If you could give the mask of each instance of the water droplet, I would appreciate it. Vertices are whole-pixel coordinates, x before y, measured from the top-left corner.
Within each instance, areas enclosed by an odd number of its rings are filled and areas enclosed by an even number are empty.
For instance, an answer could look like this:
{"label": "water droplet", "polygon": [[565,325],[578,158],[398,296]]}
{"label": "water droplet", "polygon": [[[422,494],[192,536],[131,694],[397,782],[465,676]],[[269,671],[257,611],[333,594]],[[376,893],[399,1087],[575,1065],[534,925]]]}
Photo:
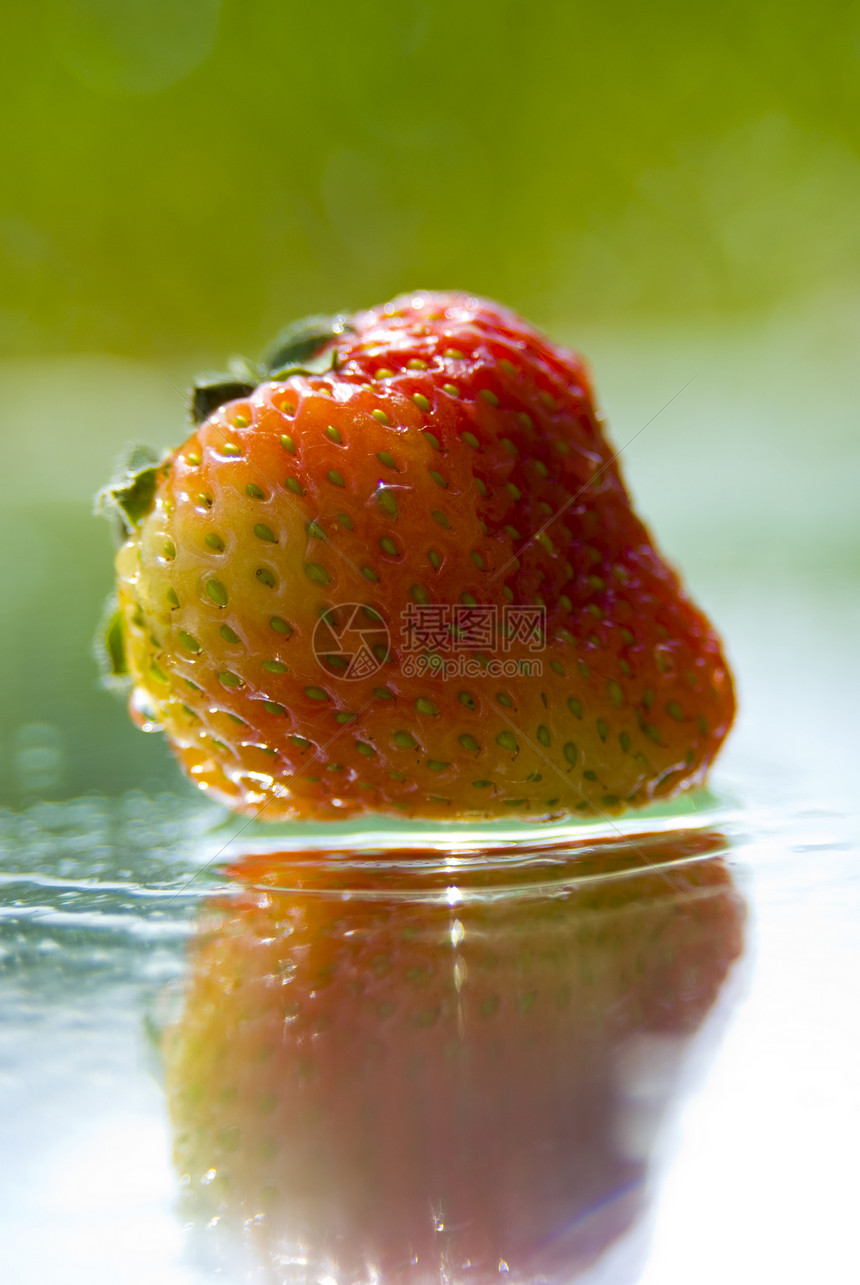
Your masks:
{"label": "water droplet", "polygon": [[129,701],[129,713],[132,720],[139,729],[145,732],[155,732],[161,730],[161,726],[156,708],[148,691],[144,688],[139,686],[134,688]]}

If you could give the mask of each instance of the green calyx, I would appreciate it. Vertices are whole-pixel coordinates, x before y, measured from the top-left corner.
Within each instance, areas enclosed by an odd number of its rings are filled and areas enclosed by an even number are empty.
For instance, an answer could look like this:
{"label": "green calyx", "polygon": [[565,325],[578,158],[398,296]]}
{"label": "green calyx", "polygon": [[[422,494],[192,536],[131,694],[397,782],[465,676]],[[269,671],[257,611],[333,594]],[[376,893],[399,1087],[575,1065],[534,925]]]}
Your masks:
{"label": "green calyx", "polygon": [[117,523],[120,539],[125,540],[148,514],[153,506],[159,468],[164,458],[146,444],[133,444],[118,462],[114,476],[110,483],[96,494],[95,512]]}
{"label": "green calyx", "polygon": [[250,383],[233,378],[226,374],[208,373],[197,377],[190,395],[190,417],[193,424],[197,425],[202,423],[215,411],[227,402],[250,395],[260,380]]}
{"label": "green calyx", "polygon": [[125,690],[131,681],[126,649],[124,623],[116,595],[112,594],[106,601],[94,641],[93,647],[103,686],[119,690]]}
{"label": "green calyx", "polygon": [[338,337],[352,329],[348,322],[342,317],[311,316],[291,324],[281,331],[270,347],[264,359],[264,363],[268,378],[282,379],[298,371],[320,373],[331,368],[332,354],[327,351]]}
{"label": "green calyx", "polygon": [[196,380],[190,396],[190,412],[193,424],[200,424],[225,403],[250,395],[259,384],[268,380],[282,380],[296,374],[321,374],[333,368],[336,351],[333,346],[337,338],[352,329],[343,317],[312,316],[291,324],[280,332],[267,351],[261,362],[255,363],[241,357],[233,357],[229,363],[229,374],[213,373],[203,375]]}

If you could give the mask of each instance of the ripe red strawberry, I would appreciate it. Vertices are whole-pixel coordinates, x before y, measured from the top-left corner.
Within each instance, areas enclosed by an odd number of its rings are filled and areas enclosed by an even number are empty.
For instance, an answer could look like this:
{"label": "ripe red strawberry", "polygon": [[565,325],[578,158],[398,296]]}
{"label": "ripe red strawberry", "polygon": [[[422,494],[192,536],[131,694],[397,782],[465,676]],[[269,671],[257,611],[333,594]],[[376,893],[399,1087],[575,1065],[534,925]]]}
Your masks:
{"label": "ripe red strawberry", "polygon": [[[243,1227],[255,1254],[271,1267],[259,1279],[282,1280],[276,1265],[304,1258],[307,1279],[430,1281],[446,1278],[497,1279],[503,1262],[516,1279],[570,1279],[625,1229],[641,1205],[656,1129],[675,1093],[686,1040],[700,1027],[741,947],[743,907],[719,856],[720,835],[688,833],[596,848],[547,851],[531,862],[494,861],[490,852],[473,871],[431,870],[395,860],[356,867],[339,853],[291,854],[251,859],[232,870],[238,887],[207,908],[180,1019],[164,1036],[175,1155],[192,1222],[217,1225],[223,1253]],[[655,871],[648,863],[683,862]],[[449,905],[452,882],[461,898]]]}
{"label": "ripe red strawberry", "polygon": [[[180,449],[107,493],[124,514],[127,538],[117,559],[120,613],[112,643],[124,646],[134,685],[132,709],[144,727],[163,727],[184,768],[200,786],[235,807],[274,818],[394,811],[409,817],[544,817],[618,812],[701,782],[730,725],[734,709],[731,683],[715,633],[684,593],[633,511],[595,410],[585,366],[499,306],[461,295],[423,294],[293,337],[261,371],[196,389],[195,407],[204,420]],[[298,373],[293,363],[311,356],[317,373]]]}

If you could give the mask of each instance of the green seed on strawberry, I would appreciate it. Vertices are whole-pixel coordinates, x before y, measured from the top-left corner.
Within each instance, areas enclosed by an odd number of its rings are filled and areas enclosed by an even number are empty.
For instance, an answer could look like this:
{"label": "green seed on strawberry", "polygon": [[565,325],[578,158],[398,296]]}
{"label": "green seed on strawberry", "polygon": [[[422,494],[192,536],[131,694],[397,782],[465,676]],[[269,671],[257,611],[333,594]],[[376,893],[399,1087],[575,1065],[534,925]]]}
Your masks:
{"label": "green seed on strawberry", "polygon": [[[336,818],[373,811],[420,818],[555,817],[616,813],[702,782],[735,712],[731,680],[713,629],[685,594],[633,511],[594,405],[584,364],[496,305],[461,295],[422,294],[286,337],[266,366],[199,387],[193,399],[199,421],[184,445],[105,492],[108,507],[122,516],[125,539],[117,559],[119,614],[112,655],[123,641],[134,716],[148,728],[161,726],[191,779],[234,808],[264,816]],[[314,639],[319,621],[326,620],[336,644],[322,654]],[[381,622],[387,639],[365,637],[372,621]],[[409,612],[426,626],[408,635]],[[371,613],[363,631],[354,611]]]}

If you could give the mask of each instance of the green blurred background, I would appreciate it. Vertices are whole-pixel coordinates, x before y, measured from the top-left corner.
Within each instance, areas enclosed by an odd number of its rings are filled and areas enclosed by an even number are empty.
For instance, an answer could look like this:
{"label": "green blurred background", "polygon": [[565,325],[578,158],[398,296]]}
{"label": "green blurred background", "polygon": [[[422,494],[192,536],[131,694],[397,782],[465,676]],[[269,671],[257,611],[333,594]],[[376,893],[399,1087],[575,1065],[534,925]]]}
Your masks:
{"label": "green blurred background", "polygon": [[14,805],[94,791],[184,789],[159,738],[141,736],[97,681],[89,644],[111,576],[111,533],[90,517],[90,497],[129,438],[171,443],[184,437],[183,390],[199,367],[218,367],[229,352],[258,353],[275,330],[297,315],[366,306],[411,287],[464,287],[502,300],[588,355],[619,447],[648,425],[625,452],[628,480],[661,540],[742,655],[744,621],[768,611],[768,593],[792,584],[804,619],[856,589],[860,560],[860,374],[860,9],[850,3],[689,5],[505,0],[387,0],[309,5],[259,0],[36,0],[6,6],[0,50],[4,88],[0,209],[0,538],[3,547],[0,643],[0,798]]}

